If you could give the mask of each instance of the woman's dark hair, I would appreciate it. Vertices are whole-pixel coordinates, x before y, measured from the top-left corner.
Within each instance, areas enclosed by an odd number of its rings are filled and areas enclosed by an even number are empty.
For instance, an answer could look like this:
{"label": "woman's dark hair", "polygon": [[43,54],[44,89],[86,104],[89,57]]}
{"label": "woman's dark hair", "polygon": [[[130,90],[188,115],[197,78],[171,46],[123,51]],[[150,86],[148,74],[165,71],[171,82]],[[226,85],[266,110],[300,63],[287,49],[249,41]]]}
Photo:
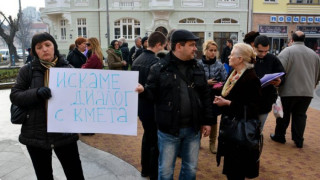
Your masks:
{"label": "woman's dark hair", "polygon": [[34,35],[32,39],[31,48],[33,55],[37,57],[38,58],[39,58],[36,52],[35,48],[36,44],[43,42],[48,40],[52,42],[54,46],[54,55],[58,57],[60,56],[60,53],[59,53],[57,44],[55,40],[49,33],[45,32],[41,33],[39,33]]}
{"label": "woman's dark hair", "polygon": [[111,42],[111,45],[114,49],[115,47],[115,43],[119,41],[118,40],[114,40]]}
{"label": "woman's dark hair", "polygon": [[243,42],[247,43],[248,44],[252,44],[250,43],[254,42],[255,38],[261,34],[258,32],[252,31],[246,34],[244,40],[243,38]]}

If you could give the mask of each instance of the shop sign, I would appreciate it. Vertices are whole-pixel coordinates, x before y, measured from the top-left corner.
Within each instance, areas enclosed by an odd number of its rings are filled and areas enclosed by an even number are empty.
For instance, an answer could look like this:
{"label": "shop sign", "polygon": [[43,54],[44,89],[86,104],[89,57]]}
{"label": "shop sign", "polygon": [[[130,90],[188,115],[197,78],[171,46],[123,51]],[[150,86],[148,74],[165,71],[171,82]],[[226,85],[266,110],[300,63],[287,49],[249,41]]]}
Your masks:
{"label": "shop sign", "polygon": [[313,23],[314,18],[312,17],[308,17],[308,23]]}
{"label": "shop sign", "polygon": [[270,22],[277,22],[277,16],[270,16]]}
{"label": "shop sign", "polygon": [[278,16],[278,22],[284,22],[284,16]]}
{"label": "shop sign", "polygon": [[306,34],[320,34],[320,26],[297,26],[297,30],[304,32]]}
{"label": "shop sign", "polygon": [[314,22],[316,23],[320,23],[320,17],[315,17]]}
{"label": "shop sign", "polygon": [[293,22],[294,22],[298,23],[299,21],[299,16],[294,16],[293,18]]}
{"label": "shop sign", "polygon": [[259,28],[259,32],[262,33],[278,34],[288,33],[287,32],[287,26],[274,26],[260,25]]}
{"label": "shop sign", "polygon": [[286,16],[286,22],[292,22],[292,16]]}
{"label": "shop sign", "polygon": [[302,16],[301,15],[300,20],[301,23],[305,23],[307,19],[306,16]]}

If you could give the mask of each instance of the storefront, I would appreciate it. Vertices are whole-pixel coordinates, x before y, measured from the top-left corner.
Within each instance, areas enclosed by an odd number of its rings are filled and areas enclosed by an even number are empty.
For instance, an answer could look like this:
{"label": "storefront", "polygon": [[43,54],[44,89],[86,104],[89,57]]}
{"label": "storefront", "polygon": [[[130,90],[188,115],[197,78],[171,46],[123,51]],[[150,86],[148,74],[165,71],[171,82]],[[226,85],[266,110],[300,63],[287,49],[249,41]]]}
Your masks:
{"label": "storefront", "polygon": [[277,55],[287,46],[288,40],[287,33],[288,35],[288,27],[286,26],[267,25],[266,25],[259,25],[259,32],[261,35],[265,35],[269,37],[270,44],[270,48],[269,52],[275,55]]}
{"label": "storefront", "polygon": [[303,31],[304,32],[306,36],[305,45],[310,48],[317,52],[319,55],[320,45],[320,26],[297,26],[297,30]]}

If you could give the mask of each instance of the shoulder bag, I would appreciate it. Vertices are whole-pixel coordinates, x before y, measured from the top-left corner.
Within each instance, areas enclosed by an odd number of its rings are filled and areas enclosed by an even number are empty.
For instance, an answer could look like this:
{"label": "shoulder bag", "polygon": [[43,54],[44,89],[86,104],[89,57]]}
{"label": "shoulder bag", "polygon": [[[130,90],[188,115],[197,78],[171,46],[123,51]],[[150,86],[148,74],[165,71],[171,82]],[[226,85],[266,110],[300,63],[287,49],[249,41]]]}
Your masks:
{"label": "shoulder bag", "polygon": [[[11,111],[11,123],[14,124],[24,124],[22,123],[26,120],[25,119],[29,118],[28,110],[27,108],[23,108],[18,106],[14,104],[11,104],[10,113]],[[31,85],[32,75],[32,66],[30,62],[28,65],[29,77],[28,76],[29,89]]]}

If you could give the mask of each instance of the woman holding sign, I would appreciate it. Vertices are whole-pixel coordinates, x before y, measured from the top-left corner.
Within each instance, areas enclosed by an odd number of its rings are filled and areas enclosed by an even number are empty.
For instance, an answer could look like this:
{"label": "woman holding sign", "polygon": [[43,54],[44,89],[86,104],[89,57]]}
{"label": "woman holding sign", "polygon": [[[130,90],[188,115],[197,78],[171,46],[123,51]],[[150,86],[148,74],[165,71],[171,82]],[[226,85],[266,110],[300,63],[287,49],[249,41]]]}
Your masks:
{"label": "woman holding sign", "polygon": [[47,133],[47,101],[51,96],[51,91],[48,87],[49,75],[49,69],[52,67],[71,67],[59,53],[57,44],[54,38],[49,34],[45,32],[33,36],[32,41],[32,52],[34,56],[34,59],[30,65],[23,66],[20,70],[16,80],[16,84],[12,87],[10,97],[12,103],[22,108],[27,109],[28,114],[22,125],[21,132],[19,136],[19,141],[26,146],[34,166],[37,179],[53,180],[52,165],[52,150],[54,150],[61,164],[66,175],[67,179],[84,179],[77,143],[79,138],[77,134],[67,133]]}

